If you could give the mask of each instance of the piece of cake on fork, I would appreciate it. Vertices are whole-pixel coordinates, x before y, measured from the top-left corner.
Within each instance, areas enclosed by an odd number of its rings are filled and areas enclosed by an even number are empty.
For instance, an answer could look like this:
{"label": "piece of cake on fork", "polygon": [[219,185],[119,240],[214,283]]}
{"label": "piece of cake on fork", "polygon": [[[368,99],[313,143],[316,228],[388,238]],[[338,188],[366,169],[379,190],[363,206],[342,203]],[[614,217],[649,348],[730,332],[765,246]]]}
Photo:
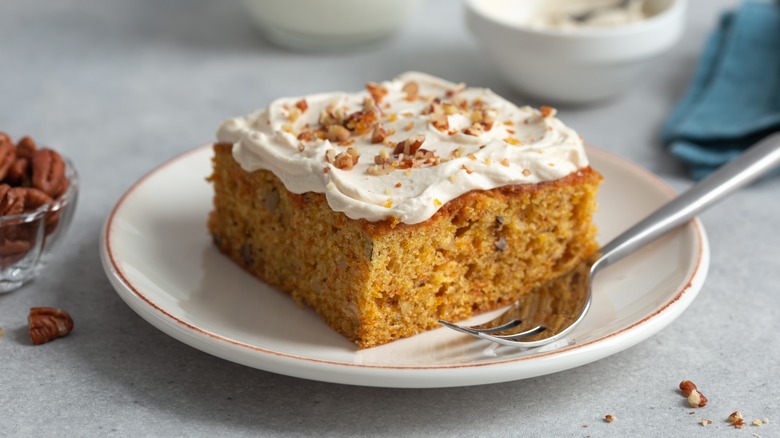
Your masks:
{"label": "piece of cake on fork", "polygon": [[470,88],[421,73],[409,72],[387,82],[367,84],[365,90],[352,93],[329,93],[278,99],[259,112],[225,121],[218,131],[213,162],[214,208],[207,223],[218,249],[251,274],[313,308],[329,326],[365,349],[438,327],[438,319],[456,321],[509,304],[547,280],[563,274],[597,249],[593,219],[601,176],[589,166],[581,137],[556,118],[554,108],[518,107],[486,89]]}

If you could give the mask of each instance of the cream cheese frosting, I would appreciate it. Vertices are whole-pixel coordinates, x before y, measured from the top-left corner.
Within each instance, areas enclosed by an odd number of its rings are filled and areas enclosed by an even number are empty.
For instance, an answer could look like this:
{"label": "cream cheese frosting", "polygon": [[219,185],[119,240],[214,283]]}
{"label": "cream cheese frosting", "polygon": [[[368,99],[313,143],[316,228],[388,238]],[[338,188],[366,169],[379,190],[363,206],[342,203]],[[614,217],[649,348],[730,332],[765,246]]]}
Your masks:
{"label": "cream cheese frosting", "polygon": [[331,208],[351,218],[378,221],[392,218],[403,223],[414,224],[428,220],[447,202],[473,190],[486,190],[508,185],[531,184],[559,179],[589,165],[580,136],[556,118],[553,108],[519,107],[484,88],[470,88],[422,73],[407,72],[390,81],[367,85],[364,91],[352,93],[337,92],[277,99],[266,108],[246,116],[229,119],[217,131],[217,142],[233,144],[233,157],[248,173],[260,169],[272,171],[290,192],[299,194],[307,192],[324,193]]}

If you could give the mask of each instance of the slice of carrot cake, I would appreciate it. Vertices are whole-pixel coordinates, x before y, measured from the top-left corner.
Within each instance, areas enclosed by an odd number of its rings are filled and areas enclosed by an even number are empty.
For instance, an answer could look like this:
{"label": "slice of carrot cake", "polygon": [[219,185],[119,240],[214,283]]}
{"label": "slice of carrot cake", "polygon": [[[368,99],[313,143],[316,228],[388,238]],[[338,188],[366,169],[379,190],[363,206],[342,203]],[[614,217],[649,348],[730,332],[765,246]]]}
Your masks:
{"label": "slice of carrot cake", "polygon": [[581,138],[556,118],[554,108],[518,107],[486,89],[472,88],[413,71],[388,82],[368,83],[364,92],[330,93],[279,99],[253,114],[228,120],[219,128],[213,163],[214,207],[207,224],[219,249],[247,271],[313,308],[327,324],[365,349],[437,327],[438,319],[456,321],[506,305],[545,281],[567,271],[596,250],[592,219],[601,176],[589,166]]}

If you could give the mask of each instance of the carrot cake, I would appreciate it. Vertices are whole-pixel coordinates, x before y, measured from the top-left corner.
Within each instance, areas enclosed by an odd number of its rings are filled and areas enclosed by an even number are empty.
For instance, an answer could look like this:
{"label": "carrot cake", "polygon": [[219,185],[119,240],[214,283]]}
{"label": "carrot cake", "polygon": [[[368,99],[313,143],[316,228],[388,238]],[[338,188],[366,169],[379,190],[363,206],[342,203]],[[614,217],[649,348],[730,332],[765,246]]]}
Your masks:
{"label": "carrot cake", "polygon": [[581,137],[555,117],[554,108],[519,107],[485,89],[468,87],[414,71],[383,83],[368,83],[362,92],[340,92],[279,99],[251,115],[226,120],[218,130],[213,163],[214,208],[207,224],[218,249],[247,271],[314,309],[329,326],[365,349],[436,328],[438,319],[457,321],[509,304],[542,283],[571,269],[596,249],[593,216],[601,176],[589,166]]}

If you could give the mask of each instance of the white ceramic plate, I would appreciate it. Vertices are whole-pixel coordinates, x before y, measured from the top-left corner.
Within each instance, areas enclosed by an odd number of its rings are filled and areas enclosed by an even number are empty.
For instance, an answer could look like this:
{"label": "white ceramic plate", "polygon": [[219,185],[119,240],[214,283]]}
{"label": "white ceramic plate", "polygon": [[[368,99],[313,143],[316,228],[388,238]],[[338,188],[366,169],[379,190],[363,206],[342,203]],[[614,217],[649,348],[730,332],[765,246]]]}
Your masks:
{"label": "white ceramic plate", "polygon": [[[172,159],[146,175],[121,198],[106,221],[101,242],[101,258],[108,277],[123,300],[143,318],[170,336],[208,353],[252,367],[302,378],[358,385],[394,387],[441,387],[474,385],[522,379],[556,372],[598,360],[641,342],[670,323],[692,302],[704,282],[709,262],[708,240],[698,220],[672,233],[601,273],[596,279],[593,306],[583,323],[574,330],[570,338],[555,345],[524,351],[479,340],[442,328],[376,348],[361,350],[327,327],[311,309],[297,307],[288,296],[260,282],[223,257],[213,246],[205,225],[212,200],[212,191],[205,179],[210,173],[210,147],[202,147]],[[659,178],[612,154],[593,148],[588,150],[594,167],[606,177],[599,195],[600,208],[595,220],[600,228],[599,240],[603,244],[675,195]],[[492,318],[496,311],[473,319],[475,323]]]}

